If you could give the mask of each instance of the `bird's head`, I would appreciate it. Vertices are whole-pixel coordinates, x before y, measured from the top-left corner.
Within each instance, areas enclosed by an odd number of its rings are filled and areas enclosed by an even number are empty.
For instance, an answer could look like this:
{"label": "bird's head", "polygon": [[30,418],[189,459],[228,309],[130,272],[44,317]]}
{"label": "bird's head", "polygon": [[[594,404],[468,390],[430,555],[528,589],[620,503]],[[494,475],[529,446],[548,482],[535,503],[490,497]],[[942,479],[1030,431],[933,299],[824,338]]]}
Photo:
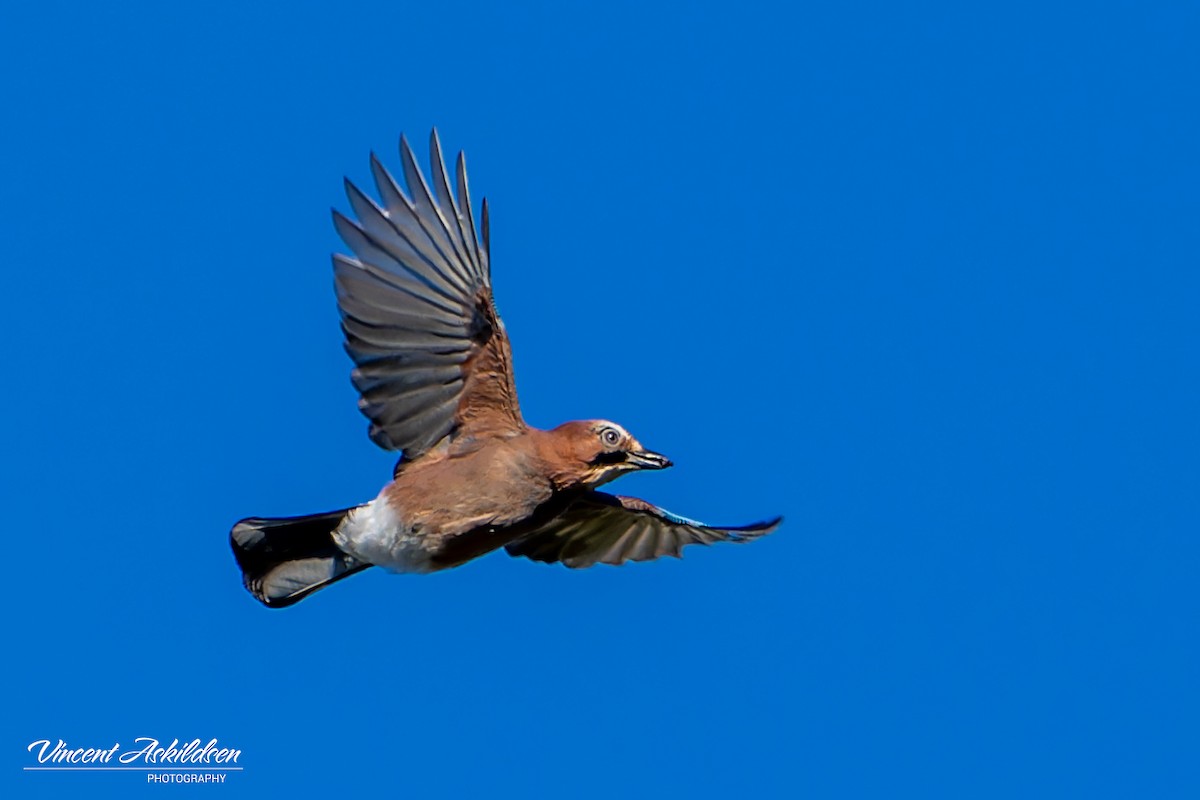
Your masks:
{"label": "bird's head", "polygon": [[672,462],[664,456],[646,449],[620,425],[604,420],[590,420],[565,423],[550,433],[558,440],[558,453],[573,462],[570,470],[576,482],[592,489],[630,472],[647,469],[657,470],[672,466]]}

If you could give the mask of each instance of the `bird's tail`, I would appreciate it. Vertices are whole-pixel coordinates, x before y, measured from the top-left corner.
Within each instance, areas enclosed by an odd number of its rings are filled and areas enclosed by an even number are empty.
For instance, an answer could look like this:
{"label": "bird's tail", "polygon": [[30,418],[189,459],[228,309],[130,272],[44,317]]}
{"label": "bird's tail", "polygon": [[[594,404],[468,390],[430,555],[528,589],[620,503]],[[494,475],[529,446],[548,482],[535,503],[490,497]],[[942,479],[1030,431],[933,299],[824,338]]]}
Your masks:
{"label": "bird's tail", "polygon": [[244,585],[262,603],[272,608],[283,607],[293,604],[321,588],[370,567],[339,550],[331,535],[352,508],[314,515],[286,518],[251,518],[240,521],[232,529],[230,539],[235,558],[243,573]]}

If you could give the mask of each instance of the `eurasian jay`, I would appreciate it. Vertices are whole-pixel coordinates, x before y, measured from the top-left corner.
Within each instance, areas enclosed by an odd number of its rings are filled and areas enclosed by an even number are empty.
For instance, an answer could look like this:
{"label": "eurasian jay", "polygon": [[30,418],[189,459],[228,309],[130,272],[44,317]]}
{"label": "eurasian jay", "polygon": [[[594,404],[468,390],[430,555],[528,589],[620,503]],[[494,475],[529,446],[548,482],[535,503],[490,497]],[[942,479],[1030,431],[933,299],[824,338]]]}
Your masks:
{"label": "eurasian jay", "polygon": [[267,607],[285,607],[330,584],[375,565],[397,572],[426,573],[454,567],[502,547],[511,555],[578,568],[677,556],[685,545],[751,541],[776,529],[781,518],[742,527],[712,527],[668,512],[639,499],[600,492],[596,488],[628,472],[668,468],[672,461],[647,449],[620,425],[602,420],[568,422],[551,430],[532,429],[523,419],[517,402],[509,341],[494,304],[490,277],[488,204],[481,205],[481,237],[477,236],[463,153],[458,154],[453,192],[436,131],[431,134],[432,191],[405,137],[401,138],[401,159],[407,195],[373,154],[371,167],[381,206],[346,180],[346,191],[357,223],[334,210],[334,226],[355,257],[333,256],[336,292],[360,410],[370,420],[369,437],[382,448],[403,451],[392,479],[371,502],[347,509],[302,517],[243,519],[232,528],[231,543],[247,589]]}

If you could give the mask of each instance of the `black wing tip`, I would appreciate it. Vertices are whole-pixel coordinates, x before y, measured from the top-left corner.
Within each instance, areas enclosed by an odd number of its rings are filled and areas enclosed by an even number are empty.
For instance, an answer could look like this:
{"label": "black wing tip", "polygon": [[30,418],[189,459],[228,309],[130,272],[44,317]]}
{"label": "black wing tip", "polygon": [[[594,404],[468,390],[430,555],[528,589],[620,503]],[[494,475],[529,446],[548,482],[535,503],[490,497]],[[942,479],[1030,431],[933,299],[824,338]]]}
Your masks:
{"label": "black wing tip", "polygon": [[772,519],[741,526],[718,527],[713,529],[725,535],[723,541],[734,543],[747,543],[773,533],[783,522],[783,516],[778,516]]}
{"label": "black wing tip", "polygon": [[347,176],[343,176],[343,189],[348,199],[353,200],[354,195],[367,199],[369,199],[365,192],[363,192],[353,180]]}
{"label": "black wing tip", "polygon": [[[416,172],[424,177],[420,168],[420,161],[405,133],[400,133],[400,152],[402,165],[413,168]],[[416,187],[409,186],[410,192]],[[408,182],[406,176],[406,183]]]}
{"label": "black wing tip", "polygon": [[784,518],[781,516],[776,516],[775,518],[743,526],[727,529],[735,533],[742,534],[743,540],[748,540],[769,534],[775,531],[782,523]]}
{"label": "black wing tip", "polygon": [[488,198],[484,196],[481,202],[481,216],[482,220],[481,225],[483,251],[490,256],[490,216]]}

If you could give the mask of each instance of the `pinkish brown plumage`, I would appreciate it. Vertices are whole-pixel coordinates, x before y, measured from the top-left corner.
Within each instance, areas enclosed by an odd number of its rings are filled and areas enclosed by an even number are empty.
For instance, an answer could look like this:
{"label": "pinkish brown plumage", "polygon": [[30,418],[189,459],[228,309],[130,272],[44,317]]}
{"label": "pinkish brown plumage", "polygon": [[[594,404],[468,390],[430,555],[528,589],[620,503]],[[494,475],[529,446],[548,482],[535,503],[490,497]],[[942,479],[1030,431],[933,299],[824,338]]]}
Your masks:
{"label": "pinkish brown plumage", "polygon": [[356,257],[334,256],[335,281],[347,351],[356,364],[352,375],[372,440],[384,448],[404,451],[391,481],[373,501],[353,508],[303,517],[242,519],[231,531],[231,542],[248,591],[269,607],[289,606],[322,587],[376,564],[398,572],[424,573],[454,567],[503,546],[511,555],[577,568],[679,555],[683,545],[752,540],[772,531],[781,520],[740,527],[712,527],[669,513],[642,500],[595,491],[597,487],[633,470],[668,468],[672,462],[646,448],[619,425],[602,420],[568,422],[548,431],[528,427],[521,416],[514,383],[510,345],[492,299],[488,245],[488,210],[484,200],[482,243],[476,233],[463,156],[459,154],[453,190],[435,130],[431,138],[432,189],[421,174],[407,140],[401,139],[401,160],[408,191],[406,195],[373,155],[370,163],[382,205],[377,204],[347,181],[347,194],[358,222],[334,212],[335,226]]}

